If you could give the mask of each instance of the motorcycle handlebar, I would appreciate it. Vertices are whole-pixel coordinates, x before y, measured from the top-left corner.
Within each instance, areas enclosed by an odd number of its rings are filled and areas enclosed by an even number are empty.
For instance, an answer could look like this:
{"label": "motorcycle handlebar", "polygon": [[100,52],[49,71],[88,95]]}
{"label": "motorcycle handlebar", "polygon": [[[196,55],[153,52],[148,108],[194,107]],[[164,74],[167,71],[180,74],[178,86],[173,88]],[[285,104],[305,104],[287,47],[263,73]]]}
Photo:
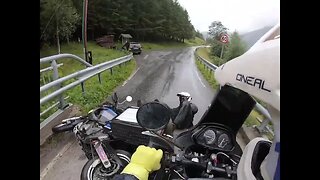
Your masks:
{"label": "motorcycle handlebar", "polygon": [[84,118],[83,116],[75,116],[77,117],[66,118],[68,119],[63,119],[62,122],[65,122],[73,120],[78,120]]}
{"label": "motorcycle handlebar", "polygon": [[179,162],[184,165],[190,165],[197,166],[201,168],[206,169],[206,164],[197,162],[190,161],[190,160],[185,159]]}
{"label": "motorcycle handlebar", "polygon": [[[155,146],[154,145],[159,143],[155,143],[157,142],[156,139],[160,139],[163,142],[169,145],[169,146],[173,146],[172,145],[180,149],[181,150],[184,148],[179,145],[173,142],[173,141],[166,138],[161,135],[157,134],[156,132],[150,131],[143,131],[142,134],[150,136],[149,142],[150,145],[151,145]],[[156,148],[160,148],[162,147],[158,147]],[[154,143],[152,144],[150,144],[150,143]],[[153,147],[151,146],[149,146],[149,147]]]}
{"label": "motorcycle handlebar", "polygon": [[226,170],[223,168],[212,166],[211,169],[212,170],[220,172],[224,172],[225,174]]}

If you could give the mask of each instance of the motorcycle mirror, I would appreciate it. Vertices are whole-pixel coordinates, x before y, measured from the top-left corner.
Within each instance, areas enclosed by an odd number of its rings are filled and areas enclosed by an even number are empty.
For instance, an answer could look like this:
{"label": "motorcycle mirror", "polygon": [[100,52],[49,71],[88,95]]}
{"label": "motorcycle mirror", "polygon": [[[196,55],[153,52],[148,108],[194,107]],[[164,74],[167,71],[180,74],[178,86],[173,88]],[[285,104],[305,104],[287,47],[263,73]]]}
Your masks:
{"label": "motorcycle mirror", "polygon": [[138,110],[136,116],[136,118],[140,126],[150,131],[157,131],[165,128],[165,126],[169,123],[170,117],[170,110],[165,106],[164,105],[157,102],[150,102],[141,106]]}
{"label": "motorcycle mirror", "polygon": [[132,97],[131,96],[127,96],[126,99],[127,102],[131,102],[132,101]]}

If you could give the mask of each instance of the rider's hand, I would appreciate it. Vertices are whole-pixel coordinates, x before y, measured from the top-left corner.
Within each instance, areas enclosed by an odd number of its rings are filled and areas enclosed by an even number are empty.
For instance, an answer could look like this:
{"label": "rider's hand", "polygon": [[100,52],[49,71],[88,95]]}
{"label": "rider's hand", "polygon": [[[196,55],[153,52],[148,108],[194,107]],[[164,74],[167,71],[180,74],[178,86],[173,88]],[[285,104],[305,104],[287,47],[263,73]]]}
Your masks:
{"label": "rider's hand", "polygon": [[147,180],[148,178],[149,173],[156,170],[159,170],[161,166],[160,161],[163,155],[163,153],[161,149],[157,150],[154,148],[147,147],[143,145],[140,145],[132,156],[131,159],[130,163],[126,166],[122,172],[123,173],[134,175],[136,177],[140,180]]}

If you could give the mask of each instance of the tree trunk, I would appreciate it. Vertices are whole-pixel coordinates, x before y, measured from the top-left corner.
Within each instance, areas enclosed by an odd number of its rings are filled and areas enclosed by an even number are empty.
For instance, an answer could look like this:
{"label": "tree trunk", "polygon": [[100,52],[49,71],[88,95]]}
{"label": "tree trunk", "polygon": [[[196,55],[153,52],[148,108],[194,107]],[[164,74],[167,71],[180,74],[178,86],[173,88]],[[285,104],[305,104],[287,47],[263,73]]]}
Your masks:
{"label": "tree trunk", "polygon": [[67,43],[69,46],[69,36],[67,36]]}
{"label": "tree trunk", "polygon": [[61,50],[60,49],[59,34],[58,25],[58,20],[56,19],[57,20],[56,27],[56,39],[57,37],[56,41],[57,39],[58,54],[60,54]]}
{"label": "tree trunk", "polygon": [[137,36],[138,41],[140,41],[139,33],[135,32]]}
{"label": "tree trunk", "polygon": [[92,28],[92,39],[94,42],[94,28]]}

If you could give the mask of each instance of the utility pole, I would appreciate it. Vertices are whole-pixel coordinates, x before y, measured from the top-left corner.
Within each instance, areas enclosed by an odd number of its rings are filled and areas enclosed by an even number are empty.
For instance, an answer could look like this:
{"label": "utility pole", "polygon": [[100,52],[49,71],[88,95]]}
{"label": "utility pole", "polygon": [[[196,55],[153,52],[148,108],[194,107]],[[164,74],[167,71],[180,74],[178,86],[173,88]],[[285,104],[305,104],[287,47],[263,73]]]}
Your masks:
{"label": "utility pole", "polygon": [[83,0],[83,16],[82,21],[83,19],[82,24],[82,37],[83,45],[84,57],[85,61],[89,62],[88,61],[87,54],[87,12],[88,0]]}

